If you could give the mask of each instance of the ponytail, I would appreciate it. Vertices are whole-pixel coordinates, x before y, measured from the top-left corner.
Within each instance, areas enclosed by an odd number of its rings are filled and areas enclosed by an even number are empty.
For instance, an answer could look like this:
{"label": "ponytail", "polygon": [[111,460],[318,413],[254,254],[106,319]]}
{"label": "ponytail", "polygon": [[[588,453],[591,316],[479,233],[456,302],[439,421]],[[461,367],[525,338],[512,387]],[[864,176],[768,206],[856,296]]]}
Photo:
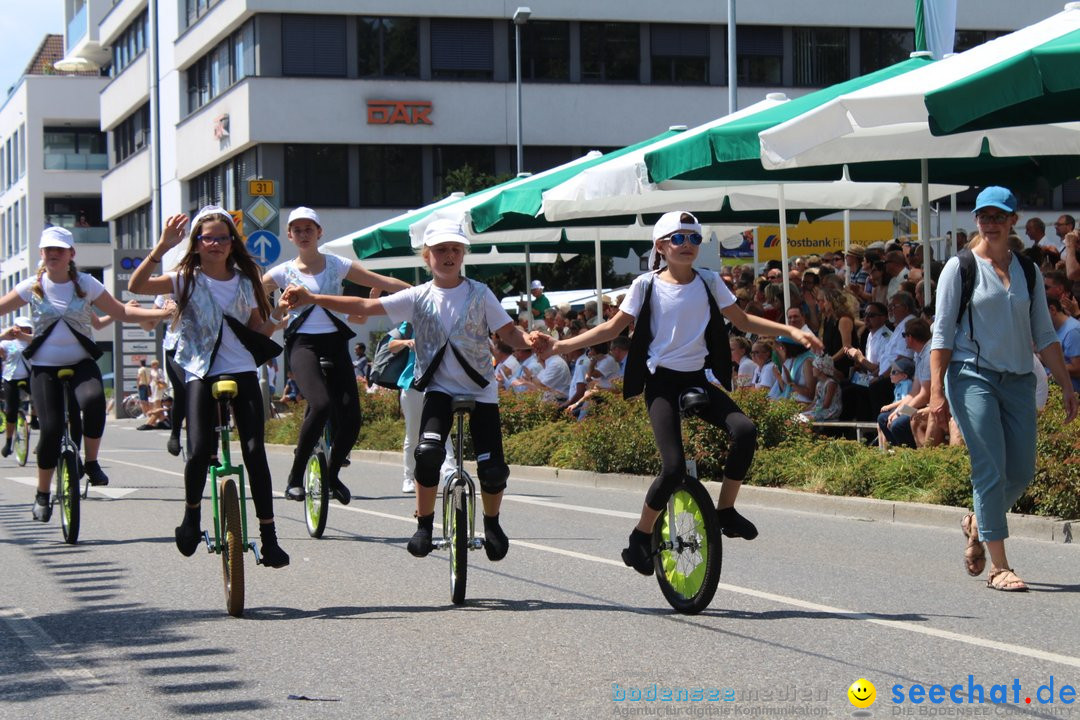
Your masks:
{"label": "ponytail", "polygon": [[78,279],[78,271],[74,259],[69,262],[69,269],[68,274],[73,284],[76,295],[80,298],[84,298],[86,294],[79,284]]}
{"label": "ponytail", "polygon": [[44,296],[44,292],[41,279],[46,270],[44,262],[42,262],[37,270],[35,282],[32,287],[32,293],[41,300]]}

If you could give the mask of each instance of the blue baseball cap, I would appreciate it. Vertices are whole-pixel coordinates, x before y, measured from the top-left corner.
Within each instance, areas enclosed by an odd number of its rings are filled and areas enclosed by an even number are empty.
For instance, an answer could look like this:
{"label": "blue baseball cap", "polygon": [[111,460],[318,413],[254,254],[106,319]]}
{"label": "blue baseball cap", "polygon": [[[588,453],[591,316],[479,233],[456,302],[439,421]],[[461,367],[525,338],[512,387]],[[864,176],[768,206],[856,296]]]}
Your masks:
{"label": "blue baseball cap", "polygon": [[973,214],[986,207],[995,207],[1010,213],[1015,213],[1018,205],[1017,199],[1011,191],[1006,188],[998,186],[990,186],[983,189],[977,197]]}

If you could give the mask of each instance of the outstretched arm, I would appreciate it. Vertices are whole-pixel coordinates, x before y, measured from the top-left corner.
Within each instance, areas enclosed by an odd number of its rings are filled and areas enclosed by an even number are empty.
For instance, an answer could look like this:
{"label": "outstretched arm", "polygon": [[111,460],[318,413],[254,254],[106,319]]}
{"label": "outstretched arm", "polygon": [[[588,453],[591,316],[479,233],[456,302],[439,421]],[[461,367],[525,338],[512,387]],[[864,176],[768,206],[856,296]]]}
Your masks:
{"label": "outstretched arm", "polygon": [[814,335],[788,325],[784,325],[761,317],[749,315],[735,303],[722,309],[722,313],[738,328],[745,332],[773,336],[784,335],[789,336],[816,353],[820,353],[824,350],[821,340]]}
{"label": "outstretched arm", "polygon": [[382,315],[386,314],[381,301],[377,299],[362,298],[353,296],[327,295],[312,294],[307,288],[291,285],[285,290],[281,300],[291,309],[311,304],[317,305],[336,312],[352,315]]}
{"label": "outstretched arm", "polygon": [[378,274],[364,268],[359,261],[352,261],[351,265],[346,277],[351,283],[384,291],[388,294],[411,287],[411,285],[399,279]]}
{"label": "outstretched arm", "polygon": [[613,317],[591,329],[572,338],[553,342],[553,353],[562,354],[608,341],[618,336],[633,320],[634,316],[619,310]]}

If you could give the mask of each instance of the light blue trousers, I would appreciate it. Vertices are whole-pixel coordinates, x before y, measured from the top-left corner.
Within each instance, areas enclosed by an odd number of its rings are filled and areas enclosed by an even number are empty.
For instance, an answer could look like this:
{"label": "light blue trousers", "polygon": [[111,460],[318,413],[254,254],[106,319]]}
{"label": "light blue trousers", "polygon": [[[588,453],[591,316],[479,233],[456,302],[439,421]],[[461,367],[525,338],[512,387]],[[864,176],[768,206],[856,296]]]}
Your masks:
{"label": "light blue trousers", "polygon": [[1036,430],[1035,379],[1033,374],[1020,375],[983,370],[977,372],[973,363],[950,363],[946,373],[945,389],[951,412],[961,430],[971,458],[971,479],[973,490],[974,509],[981,541],[1000,540],[1008,537],[1006,514],[1033,480],[1035,468]]}

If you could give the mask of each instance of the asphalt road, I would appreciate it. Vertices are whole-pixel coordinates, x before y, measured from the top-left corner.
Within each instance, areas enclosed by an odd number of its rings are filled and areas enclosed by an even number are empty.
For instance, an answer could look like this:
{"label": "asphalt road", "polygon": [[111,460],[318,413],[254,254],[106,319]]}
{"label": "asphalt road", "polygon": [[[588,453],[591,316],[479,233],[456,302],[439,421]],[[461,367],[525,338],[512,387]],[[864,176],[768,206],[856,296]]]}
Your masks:
{"label": "asphalt road", "polygon": [[[79,545],[64,545],[56,514],[47,526],[30,521],[33,470],[0,460],[0,718],[146,718],[190,716],[273,718],[575,718],[617,716],[851,716],[847,687],[861,677],[876,685],[877,701],[866,711],[875,716],[958,715],[1070,717],[1067,686],[1080,687],[1079,548],[1018,538],[1010,541],[1010,558],[1033,591],[1024,595],[992,592],[962,570],[963,539],[958,529],[878,523],[744,505],[762,532],[757,541],[725,541],[722,584],[709,610],[694,618],[672,614],[654,581],[623,567],[617,557],[641,505],[641,493],[511,478],[502,521],[513,542],[507,559],[491,564],[481,552],[470,554],[468,600],[462,608],[450,605],[446,553],[415,560],[404,549],[414,527],[411,496],[401,495],[399,466],[356,462],[342,475],[355,497],[347,508],[333,502],[324,539],[308,538],[299,504],[276,499],[279,534],[293,564],[279,571],[247,564],[247,614],[236,620],[225,613],[219,558],[201,551],[184,559],[171,538],[182,512],[181,463],[164,452],[165,433],[134,431],[132,422],[110,422],[101,461],[113,482],[84,503]],[[281,491],[290,457],[283,447],[271,451],[271,467]],[[940,695],[908,697],[913,685],[944,687]]]}

